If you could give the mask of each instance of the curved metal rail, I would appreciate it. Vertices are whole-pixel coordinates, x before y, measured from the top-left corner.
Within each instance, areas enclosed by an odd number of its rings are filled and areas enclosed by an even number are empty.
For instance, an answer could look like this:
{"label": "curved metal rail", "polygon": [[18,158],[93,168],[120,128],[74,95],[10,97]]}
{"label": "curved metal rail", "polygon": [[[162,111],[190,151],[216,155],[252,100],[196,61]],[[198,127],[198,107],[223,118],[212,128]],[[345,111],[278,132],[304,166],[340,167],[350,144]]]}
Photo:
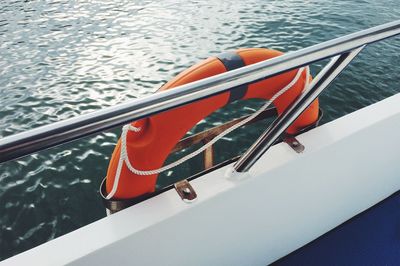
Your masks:
{"label": "curved metal rail", "polygon": [[[142,118],[227,91],[234,87],[266,78],[331,57],[339,55],[337,62],[345,60],[346,64],[341,63],[335,67],[339,72],[327,69],[325,76],[321,76],[321,84],[313,83],[317,94],[331,82],[334,78],[348,63],[354,54],[353,50],[363,46],[395,35],[400,34],[400,20],[385,24],[325,42],[271,59],[177,87],[170,90],[158,93],[94,112],[44,126],[0,139],[0,163],[30,154],[48,148],[52,147],[96,133]],[[304,98],[314,96],[314,94],[305,94],[302,101],[298,101],[283,115],[279,117],[274,126],[268,129],[276,133],[266,133],[262,136],[272,138],[297,116],[301,108],[307,107],[308,100]],[[268,148],[265,141],[256,141],[257,149],[254,145],[236,165],[236,171],[246,171],[267,149],[258,149],[263,145]],[[279,126],[279,130],[274,128]]]}

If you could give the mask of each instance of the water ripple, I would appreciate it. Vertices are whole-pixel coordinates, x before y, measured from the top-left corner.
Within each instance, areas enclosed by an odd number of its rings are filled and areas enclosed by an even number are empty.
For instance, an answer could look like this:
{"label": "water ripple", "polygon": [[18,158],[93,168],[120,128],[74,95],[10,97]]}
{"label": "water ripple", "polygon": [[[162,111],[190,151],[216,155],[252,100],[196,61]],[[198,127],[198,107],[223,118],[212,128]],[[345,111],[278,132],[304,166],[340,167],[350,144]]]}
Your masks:
{"label": "water ripple", "polygon": [[[130,99],[150,94],[174,76],[191,65],[211,55],[241,47],[266,47],[286,51],[292,51],[358,30],[397,19],[400,15],[398,0],[329,1],[325,0],[245,1],[189,1],[179,2],[170,0],[154,1],[108,1],[27,1],[3,1],[0,5],[0,137],[6,136],[124,102]],[[105,175],[108,160],[120,133],[120,128],[0,165],[0,260],[6,258],[92,222],[105,215],[98,193],[99,180]],[[324,123],[399,92],[400,88],[398,79],[400,55],[399,38],[370,46],[361,55],[320,98],[325,112]],[[223,160],[244,151],[266,125],[257,123],[228,136],[216,145],[216,158]],[[262,101],[249,101],[234,104],[215,113],[197,125],[189,134],[220,124],[233,118],[252,112],[261,105]],[[202,159],[200,155],[178,170],[174,169],[162,175],[158,187],[202,169]],[[195,147],[170,156],[169,161],[192,151]],[[323,66],[319,63],[311,68],[314,73]]]}

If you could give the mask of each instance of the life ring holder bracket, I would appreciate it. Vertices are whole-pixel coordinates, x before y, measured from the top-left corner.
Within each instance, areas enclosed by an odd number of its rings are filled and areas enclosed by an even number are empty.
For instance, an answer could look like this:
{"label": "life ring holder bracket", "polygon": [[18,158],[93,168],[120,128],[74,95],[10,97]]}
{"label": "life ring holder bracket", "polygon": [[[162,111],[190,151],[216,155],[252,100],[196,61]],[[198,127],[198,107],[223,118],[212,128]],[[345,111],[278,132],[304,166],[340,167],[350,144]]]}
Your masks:
{"label": "life ring holder bracket", "polygon": [[[188,202],[192,202],[197,196],[196,192],[191,186],[189,181],[193,180],[197,178],[224,166],[232,163],[238,160],[240,156],[236,156],[223,162],[207,167],[208,162],[205,161],[205,170],[195,174],[188,178],[182,180],[151,193],[147,193],[130,199],[106,199],[107,192],[106,194],[105,177],[102,181],[99,190],[104,206],[110,213],[114,213],[126,208],[134,205],[156,196],[174,188],[183,201]],[[297,147],[292,147],[294,140],[298,142],[299,146],[303,146],[295,137],[300,134],[304,133],[318,126],[323,116],[323,111],[320,107],[317,121],[313,124],[303,129],[294,135],[284,134],[276,143],[282,142],[283,141],[293,148],[298,153],[304,150],[299,151]],[[255,119],[249,123],[252,123],[264,119],[269,118],[277,114],[273,107],[266,110],[267,111],[261,119]],[[180,143],[190,143],[189,139],[195,136],[190,136],[180,141],[177,145]],[[186,195],[183,190],[188,187],[189,184],[190,195]],[[196,134],[197,135],[215,129],[213,128]],[[235,120],[239,121],[245,117],[242,117]],[[217,126],[222,128],[223,125]],[[205,155],[208,151],[204,151]],[[187,144],[184,146],[179,147],[186,147]],[[298,146],[295,143],[294,146]],[[231,121],[225,124],[232,122]]]}

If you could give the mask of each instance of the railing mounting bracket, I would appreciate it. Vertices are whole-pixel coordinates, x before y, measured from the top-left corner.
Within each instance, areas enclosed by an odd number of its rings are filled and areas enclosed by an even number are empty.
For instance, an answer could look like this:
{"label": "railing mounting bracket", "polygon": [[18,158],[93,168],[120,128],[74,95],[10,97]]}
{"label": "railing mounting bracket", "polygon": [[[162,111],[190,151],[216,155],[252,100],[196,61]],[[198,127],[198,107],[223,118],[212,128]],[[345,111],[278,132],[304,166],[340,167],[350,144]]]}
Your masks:
{"label": "railing mounting bracket", "polygon": [[176,190],[178,194],[184,202],[190,203],[196,200],[197,199],[197,195],[195,191],[189,182],[185,179],[184,180],[177,182],[174,184],[175,190]]}
{"label": "railing mounting bracket", "polygon": [[298,153],[302,153],[305,149],[304,145],[303,145],[293,136],[288,135],[284,137],[284,142],[288,144],[292,149]]}

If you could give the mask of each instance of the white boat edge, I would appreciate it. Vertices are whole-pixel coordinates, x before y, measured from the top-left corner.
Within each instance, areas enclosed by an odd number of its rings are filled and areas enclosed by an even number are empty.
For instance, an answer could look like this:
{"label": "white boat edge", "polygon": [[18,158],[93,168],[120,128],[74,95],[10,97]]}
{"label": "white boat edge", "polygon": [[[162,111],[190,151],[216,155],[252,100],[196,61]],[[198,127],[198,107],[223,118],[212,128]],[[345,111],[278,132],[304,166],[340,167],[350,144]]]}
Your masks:
{"label": "white boat edge", "polygon": [[400,93],[309,131],[296,137],[305,147],[303,154],[297,154],[285,143],[276,144],[260,159],[248,173],[241,175],[229,175],[232,167],[228,165],[190,182],[198,195],[197,201],[189,204],[182,201],[175,190],[171,190],[110,216],[3,261],[0,265],[106,265],[129,265],[265,265],[275,261],[320,236],[400,189],[400,165],[397,160],[400,156],[400,145],[396,142],[400,125]]}

